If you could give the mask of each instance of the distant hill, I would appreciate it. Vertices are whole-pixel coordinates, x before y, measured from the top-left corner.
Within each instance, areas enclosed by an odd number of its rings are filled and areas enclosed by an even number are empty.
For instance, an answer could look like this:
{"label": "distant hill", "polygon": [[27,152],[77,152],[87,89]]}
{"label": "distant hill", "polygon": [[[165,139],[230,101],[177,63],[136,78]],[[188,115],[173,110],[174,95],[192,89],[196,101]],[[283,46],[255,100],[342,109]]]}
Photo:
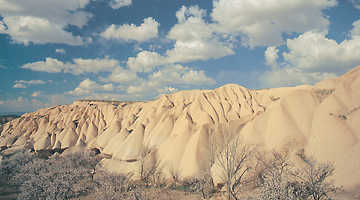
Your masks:
{"label": "distant hill", "polygon": [[21,116],[19,115],[13,114],[9,114],[7,115],[0,115],[0,125],[2,125],[10,121],[19,117]]}

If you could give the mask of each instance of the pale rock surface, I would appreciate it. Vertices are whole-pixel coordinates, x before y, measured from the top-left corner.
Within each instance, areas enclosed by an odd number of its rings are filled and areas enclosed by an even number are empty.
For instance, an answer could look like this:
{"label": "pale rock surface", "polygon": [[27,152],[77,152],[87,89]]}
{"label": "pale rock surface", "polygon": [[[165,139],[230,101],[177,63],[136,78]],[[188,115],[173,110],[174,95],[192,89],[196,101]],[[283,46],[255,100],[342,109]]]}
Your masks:
{"label": "pale rock surface", "polygon": [[[158,162],[162,170],[168,174],[175,173],[181,177],[196,176],[209,169],[211,138],[213,134],[221,144],[223,136],[230,133],[240,136],[245,144],[255,146],[263,151],[275,151],[290,150],[294,155],[300,151],[318,160],[333,162],[336,169],[335,182],[350,191],[360,191],[360,66],[340,77],[326,80],[313,86],[307,85],[294,87],[254,90],[250,90],[238,85],[232,84],[212,90],[203,90],[181,91],[174,94],[164,95],[156,100],[144,102],[77,101],[72,104],[43,109],[26,114],[4,125],[0,137],[0,146],[11,146],[32,145],[35,150],[72,147],[76,146],[99,149],[111,158],[102,160],[103,166],[110,170],[120,172],[131,172],[138,171],[142,153],[147,150],[153,162]],[[212,175],[216,177],[217,170],[212,168]]]}

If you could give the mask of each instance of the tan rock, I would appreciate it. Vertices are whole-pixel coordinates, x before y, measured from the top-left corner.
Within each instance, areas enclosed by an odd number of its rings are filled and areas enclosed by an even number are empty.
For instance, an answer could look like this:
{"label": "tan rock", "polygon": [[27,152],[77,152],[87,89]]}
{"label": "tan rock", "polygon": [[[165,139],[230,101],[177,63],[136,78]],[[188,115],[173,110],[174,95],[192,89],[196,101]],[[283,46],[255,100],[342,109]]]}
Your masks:
{"label": "tan rock", "polygon": [[292,87],[256,90],[250,90],[238,85],[232,84],[223,86],[214,90],[203,90],[181,91],[175,94],[163,95],[156,100],[145,102],[131,102],[77,101],[70,105],[65,105],[42,109],[32,113],[28,113],[4,125],[0,137],[0,144],[9,146],[19,144],[32,143],[36,149],[57,148],[63,148],[77,146],[95,147],[101,149],[102,153],[112,155],[112,159],[104,159],[102,162],[107,169],[119,172],[139,170],[142,149],[157,149],[151,153],[152,160],[156,159],[164,173],[176,172],[180,177],[196,176],[205,171],[209,171],[209,138],[213,133],[222,143],[223,136],[230,133],[241,136],[243,143],[250,145],[255,145],[260,149],[266,151],[287,149],[294,153],[303,151],[321,161],[329,161],[334,163],[336,170],[334,178],[336,183],[343,185],[347,189],[355,191],[360,189],[360,68],[360,66],[339,77],[323,81],[313,86],[307,85]]}

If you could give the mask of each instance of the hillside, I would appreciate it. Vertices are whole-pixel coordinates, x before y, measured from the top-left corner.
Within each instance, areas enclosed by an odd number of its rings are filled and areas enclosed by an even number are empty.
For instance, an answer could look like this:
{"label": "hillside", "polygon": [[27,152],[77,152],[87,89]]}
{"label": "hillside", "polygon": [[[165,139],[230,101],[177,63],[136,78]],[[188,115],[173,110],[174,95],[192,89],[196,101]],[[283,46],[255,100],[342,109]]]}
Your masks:
{"label": "hillside", "polygon": [[[210,139],[214,134],[218,139],[227,134],[235,134],[240,135],[244,143],[256,146],[260,151],[288,150],[295,155],[300,152],[313,156],[320,161],[328,161],[334,163],[336,170],[334,178],[336,183],[343,186],[348,191],[360,191],[360,131],[360,66],[340,77],[323,81],[313,86],[308,85],[293,87],[256,90],[251,90],[235,84],[228,85],[212,90],[203,90],[181,91],[174,94],[164,95],[157,100],[145,102],[112,102],[88,100],[76,101],[70,105],[64,105],[42,109],[32,113],[28,113],[4,125],[0,137],[0,145],[9,147],[26,145],[32,147],[36,150],[85,146],[91,148],[97,148],[103,153],[109,155],[112,159],[104,159],[102,163],[104,167],[116,172],[132,171],[137,170],[142,152],[146,149],[150,150],[151,160],[159,162],[162,170],[168,174],[172,170],[176,170],[180,177],[198,176],[208,166]],[[216,182],[216,168],[211,171]]]}
{"label": "hillside", "polygon": [[15,115],[2,115],[4,116],[0,116],[0,126],[10,121],[19,117],[21,116]]}

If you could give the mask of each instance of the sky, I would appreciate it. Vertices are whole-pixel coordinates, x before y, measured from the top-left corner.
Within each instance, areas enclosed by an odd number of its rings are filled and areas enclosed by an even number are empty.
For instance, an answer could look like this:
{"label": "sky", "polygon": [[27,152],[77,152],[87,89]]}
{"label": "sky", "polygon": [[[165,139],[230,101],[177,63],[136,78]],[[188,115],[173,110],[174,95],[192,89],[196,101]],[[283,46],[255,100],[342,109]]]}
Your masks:
{"label": "sky", "polygon": [[21,0],[0,0],[0,113],[13,112],[30,112],[40,108],[72,103],[75,99],[94,99],[144,101],[154,99],[163,94],[173,93],[180,90],[199,89],[213,89],[229,83],[239,84],[251,89],[291,86],[303,84],[313,84],[327,78],[338,76],[360,64],[360,0],[187,0]]}

